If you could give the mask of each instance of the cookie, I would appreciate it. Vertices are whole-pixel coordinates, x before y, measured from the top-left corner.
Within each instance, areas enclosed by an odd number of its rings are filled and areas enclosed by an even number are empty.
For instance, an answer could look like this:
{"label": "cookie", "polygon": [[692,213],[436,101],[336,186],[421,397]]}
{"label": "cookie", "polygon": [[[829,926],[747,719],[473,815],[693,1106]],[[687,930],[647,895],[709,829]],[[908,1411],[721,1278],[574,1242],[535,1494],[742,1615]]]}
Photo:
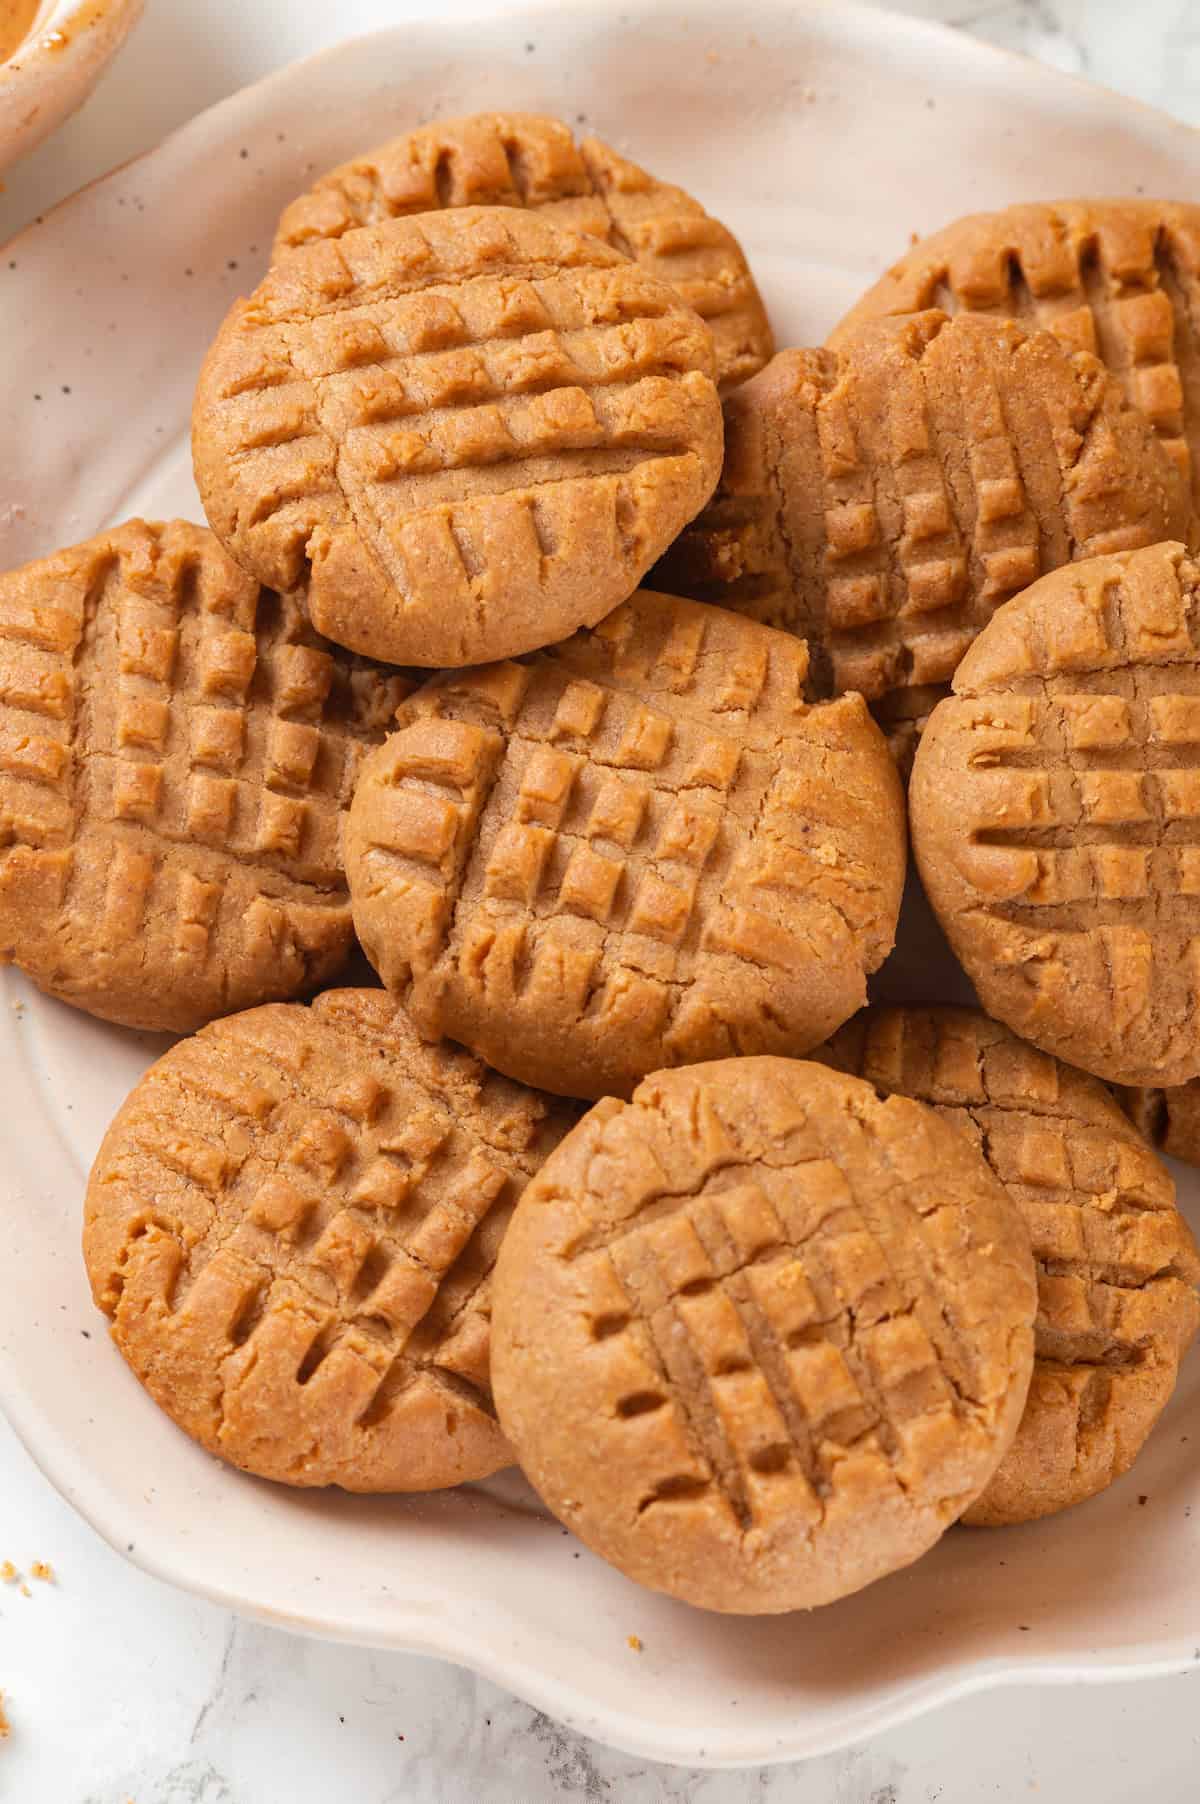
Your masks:
{"label": "cookie", "polygon": [[955,675],[954,695],[936,710],[916,755],[910,794],[913,846],[930,901],[985,1010],[1033,1044],[1114,1083],[1163,1087],[1200,1075],[1200,570],[1180,544],[1164,544],[1052,572],[1007,606],[982,633]]}
{"label": "cookie", "polygon": [[458,1050],[422,1043],[399,1007],[378,990],[350,989],[324,993],[311,1005],[273,1004],[219,1021],[172,1048],[140,1081],[109,1128],[92,1171],[85,1206],[84,1253],[95,1302],[109,1317],[115,1343],[156,1402],[201,1445],[251,1473],[292,1484],[369,1491],[430,1489],[484,1476],[511,1461],[489,1394],[490,1273],[516,1197],[574,1118],[567,1110],[495,1075]]}
{"label": "cookie", "polygon": [[929,1103],[970,1138],[1026,1219],[1039,1280],[1034,1372],[1017,1438],[985,1490],[963,1516],[967,1523],[992,1526],[1024,1522],[1092,1498],[1131,1467],[1174,1389],[1180,1362],[1200,1324],[1200,1254],[1176,1203],[1172,1179],[1097,1080],[1034,1050],[979,1012],[963,1008],[871,1009],[847,1024],[817,1056],[869,1082],[876,1090]]}
{"label": "cookie", "polygon": [[803,643],[732,614],[676,598],[639,592],[596,628],[526,660],[441,676],[420,688],[398,714],[399,730],[365,764],[348,823],[347,856],[358,936],[377,970],[427,1034],[457,1039],[511,1077],[575,1097],[627,1094],[649,1070],[732,1053],[804,1052],[865,1000],[865,979],[892,947],[906,854],[903,799],[883,741],[858,696],[812,706],[803,699],[806,664]]}
{"label": "cookie", "polygon": [[1050,329],[1069,347],[1098,354],[1147,418],[1200,501],[1200,395],[1194,375],[1196,318],[1200,305],[1200,207],[1188,203],[1122,198],[1017,205],[994,213],[968,216],[914,244],[858,302],[827,342],[840,346],[865,320],[937,307],[1013,318]]}
{"label": "cookie", "polygon": [[363,749],[378,743],[409,683],[400,673],[371,667],[319,639],[294,600],[266,591],[235,567],[207,530],[179,521],[164,525],[135,521],[0,577],[0,961],[15,962],[46,992],[108,1020],[139,1028],[183,1032],[239,1007],[300,994],[335,976],[354,942],[340,849],[342,820]]}
{"label": "cookie", "polygon": [[829,1603],[917,1559],[986,1487],[1017,1429],[1032,1369],[1035,1286],[1028,1232],[1019,1212],[968,1140],[931,1110],[899,1096],[881,1101],[867,1083],[809,1062],[749,1057],[649,1077],[628,1105],[611,1098],[595,1106],[549,1158],[518,1204],[495,1270],[492,1374],[497,1410],[527,1475],[553,1511],[597,1552],[642,1583],[708,1609],[765,1614]]}
{"label": "cookie", "polygon": [[299,247],[394,217],[463,206],[509,206],[534,210],[554,225],[604,240],[670,286],[711,327],[719,382],[726,389],[752,375],[768,361],[774,348],[766,312],[741,248],[730,231],[680,188],[661,182],[592,135],[576,144],[568,126],[555,118],[525,113],[485,113],[426,124],[332,170],[289,206],[279,222],[273,253],[275,261]]}
{"label": "cookie", "polygon": [[1117,1102],[1145,1139],[1166,1155],[1192,1165],[1200,1165],[1200,1078],[1181,1085],[1167,1088],[1149,1087],[1116,1087],[1115,1092]]}
{"label": "cookie", "polygon": [[736,608],[808,639],[818,694],[860,691],[872,705],[902,764],[965,651],[998,606],[1048,570],[1074,559],[1186,535],[1190,501],[1178,470],[1096,359],[1013,323],[933,312],[867,327],[837,350],[787,350],[725,402],[726,462],[716,497],[657,567],[653,580],[668,589]]}
{"label": "cookie", "polygon": [[708,498],[719,474],[723,436],[710,333],[670,287],[598,239],[557,229],[535,213],[512,208],[462,208],[388,221],[294,251],[225,320],[203,368],[192,415],[195,476],[211,525],[241,565],[275,588],[305,587],[312,622],[337,643],[399,665],[456,666],[526,652],[600,619],[632,591],[650,565]]}

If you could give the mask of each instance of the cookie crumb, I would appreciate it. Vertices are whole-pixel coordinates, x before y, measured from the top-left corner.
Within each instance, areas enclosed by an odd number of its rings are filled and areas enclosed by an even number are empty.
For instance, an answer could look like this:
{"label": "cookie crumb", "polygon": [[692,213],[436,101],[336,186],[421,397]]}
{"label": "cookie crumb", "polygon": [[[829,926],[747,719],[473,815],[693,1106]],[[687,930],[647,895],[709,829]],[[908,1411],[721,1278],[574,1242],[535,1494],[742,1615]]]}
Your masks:
{"label": "cookie crumb", "polygon": [[20,1586],[20,1591],[21,1595],[27,1598],[31,1597],[32,1593],[27,1583],[22,1582]]}
{"label": "cookie crumb", "polygon": [[4,1693],[0,1690],[0,1740],[7,1740],[11,1733],[11,1727],[4,1708]]}
{"label": "cookie crumb", "polygon": [[630,1634],[627,1639],[627,1644],[631,1650],[639,1653],[643,1651],[643,1644],[640,1638],[636,1635]]}
{"label": "cookie crumb", "polygon": [[18,1570],[11,1561],[6,1559],[0,1566],[0,1582],[7,1584],[13,1584],[18,1578]]}
{"label": "cookie crumb", "polygon": [[54,1582],[54,1572],[50,1563],[35,1559],[31,1566],[31,1574],[34,1579],[49,1583]]}

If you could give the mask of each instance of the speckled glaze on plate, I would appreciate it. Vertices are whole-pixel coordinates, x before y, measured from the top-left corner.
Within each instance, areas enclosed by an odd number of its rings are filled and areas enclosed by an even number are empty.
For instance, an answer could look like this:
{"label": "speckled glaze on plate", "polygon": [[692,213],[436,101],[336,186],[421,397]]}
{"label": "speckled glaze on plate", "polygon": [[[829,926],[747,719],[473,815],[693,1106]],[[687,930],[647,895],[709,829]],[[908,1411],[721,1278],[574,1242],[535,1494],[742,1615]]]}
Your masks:
{"label": "speckled glaze on plate", "polygon": [[[111,1348],[88,1296],[77,1241],[85,1173],[109,1117],[158,1046],[47,1002],[14,974],[0,978],[0,1199],[6,1230],[0,1289],[0,1397],[18,1432],[53,1483],[114,1546],[159,1576],[260,1618],[321,1635],[427,1652],[469,1665],[589,1734],[650,1758],[712,1767],[765,1763],[830,1750],[971,1689],[1007,1682],[1102,1680],[1190,1666],[1200,1639],[1200,1473],[1200,1358],[1187,1365],[1179,1394],[1132,1475],[1077,1512],[1014,1531],[954,1531],[919,1565],[815,1616],[755,1620],[707,1616],[638,1589],[574,1544],[512,1473],[457,1493],[402,1500],[287,1492],[243,1477],[199,1451],[160,1415]],[[279,208],[317,171],[421,118],[498,105],[550,110],[586,124],[699,196],[743,238],[783,344],[814,342],[907,239],[967,210],[1082,191],[1188,193],[1200,185],[1200,138],[1158,114],[951,33],[850,5],[669,6],[633,0],[623,6],[555,3],[452,27],[432,22],[349,44],[287,70],[203,115],[150,156],[89,189],[0,252],[0,568],[79,538],[128,513],[196,512],[185,443],[194,370],[229,302],[258,278]],[[914,894],[906,905],[903,945],[877,989],[893,999],[962,999],[965,993]],[[1199,1186],[1181,1173],[1189,1206]]]}

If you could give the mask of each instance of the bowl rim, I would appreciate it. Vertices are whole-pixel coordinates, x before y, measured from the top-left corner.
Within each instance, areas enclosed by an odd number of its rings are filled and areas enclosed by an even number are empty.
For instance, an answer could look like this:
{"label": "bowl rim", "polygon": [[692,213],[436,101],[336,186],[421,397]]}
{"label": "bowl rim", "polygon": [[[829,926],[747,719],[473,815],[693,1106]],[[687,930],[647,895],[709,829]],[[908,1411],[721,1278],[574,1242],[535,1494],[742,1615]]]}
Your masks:
{"label": "bowl rim", "polygon": [[[99,45],[98,66],[103,66],[119,46],[116,30],[131,22],[144,8],[145,0],[49,0],[49,8],[41,4],[27,33],[7,60],[0,61],[0,95],[5,85],[41,74],[66,74]],[[63,42],[55,42],[55,34],[74,24],[76,29],[68,34]]]}

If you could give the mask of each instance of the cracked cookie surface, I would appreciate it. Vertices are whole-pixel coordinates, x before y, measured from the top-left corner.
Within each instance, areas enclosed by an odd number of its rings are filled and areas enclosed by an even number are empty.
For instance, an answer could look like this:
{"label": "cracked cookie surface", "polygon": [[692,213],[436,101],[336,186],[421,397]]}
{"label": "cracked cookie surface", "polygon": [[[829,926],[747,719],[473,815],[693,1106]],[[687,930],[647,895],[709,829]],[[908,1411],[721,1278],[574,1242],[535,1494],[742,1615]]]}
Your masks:
{"label": "cracked cookie surface", "polygon": [[956,673],[953,696],[936,709],[918,750],[909,794],[914,851],[931,902],[986,1011],[1037,1046],[1114,1083],[1170,1087],[1200,1073],[1200,570],[1180,544],[1166,544],[1063,568],[1034,585],[990,622]]}
{"label": "cracked cookie surface", "polygon": [[85,1207],[84,1254],[96,1304],[110,1317],[113,1339],[147,1390],[180,1427],[212,1451],[251,1473],[301,1486],[335,1485],[358,1491],[425,1490],[481,1477],[511,1462],[489,1393],[490,1274],[514,1201],[576,1113],[497,1076],[457,1049],[422,1043],[400,1008],[378,990],[327,991],[311,1005],[270,1005],[219,1021],[171,1049],[138,1083],[108,1131],[91,1174]]}
{"label": "cracked cookie surface", "polygon": [[866,977],[891,950],[907,851],[902,793],[885,744],[859,697],[807,704],[803,643],[726,611],[642,590],[595,628],[530,658],[441,676],[420,688],[399,711],[397,732],[365,763],[347,825],[346,850],[357,932],[376,969],[426,1032],[459,1040],[515,1078],[570,1095],[626,1094],[654,1068],[736,1053],[803,1053],[864,1002]]}
{"label": "cracked cookie surface", "polygon": [[495,1271],[493,1382],[500,1418],[531,1481],[562,1521],[632,1578],[708,1609],[762,1613],[810,1607],[837,1599],[917,1559],[983,1490],[1011,1441],[1024,1404],[1032,1364],[1035,1287],[1028,1232],[1019,1212],[966,1137],[926,1107],[811,1062],[755,1057],[700,1065],[648,1077],[628,1104],[609,1098],[594,1107],[551,1156],[518,1204]]}
{"label": "cracked cookie surface", "polygon": [[196,481],[212,528],[244,567],[277,588],[304,587],[313,623],[337,643],[396,664],[453,666],[526,652],[600,619],[624,598],[713,490],[721,463],[722,427],[710,333],[672,288],[595,237],[559,230],[532,211],[476,206],[391,220],[297,249],[227,316],[202,369],[192,416]]}
{"label": "cracked cookie surface", "polygon": [[235,566],[208,531],[190,524],[133,522],[0,577],[0,958],[17,963],[45,991],[105,1019],[139,1028],[185,1032],[220,1013],[301,993],[333,977],[351,949],[353,932],[342,864],[341,829],[361,755],[378,743],[410,682],[399,672],[370,665],[319,638],[295,600],[264,590]]}
{"label": "cracked cookie surface", "polygon": [[1027,326],[1047,327],[1068,347],[1097,354],[1146,416],[1200,503],[1200,237],[1200,206],[1152,199],[1116,198],[1021,205],[963,218],[913,245],[844,317],[827,342],[840,346],[865,320],[935,307],[1018,319]]}
{"label": "cracked cookie surface", "polygon": [[1180,1361],[1200,1325],[1200,1260],[1191,1231],[1177,1208],[1171,1175],[1122,1115],[1104,1084],[1032,1048],[978,1011],[954,1008],[872,1008],[845,1026],[817,1056],[875,1086],[929,1104],[970,1138],[1027,1220],[1037,1269],[1038,1297],[1033,1378],[1016,1438],[989,1485],[962,1518],[971,1525],[996,1526],[1031,1520],[1087,1500],[1130,1469],[1174,1390]]}
{"label": "cracked cookie surface", "polygon": [[660,181],[592,135],[576,144],[568,125],[551,117],[523,113],[488,113],[423,125],[333,169],[287,207],[279,222],[272,260],[317,240],[342,237],[347,231],[393,218],[449,207],[504,205],[534,210],[553,224],[604,240],[667,283],[707,324],[714,339],[718,383],[724,390],[747,378],[768,362],[774,347],[765,310],[740,245],[730,232],[681,189]]}
{"label": "cracked cookie surface", "polygon": [[799,634],[809,642],[815,694],[863,693],[905,766],[927,718],[971,643],[999,606],[1049,570],[1075,559],[1187,536],[1190,505],[1185,478],[1097,359],[1009,321],[928,311],[911,318],[869,323],[833,350],[786,350],[725,402],[726,460],[716,495],[654,570],[652,581],[667,589],[725,605]]}

